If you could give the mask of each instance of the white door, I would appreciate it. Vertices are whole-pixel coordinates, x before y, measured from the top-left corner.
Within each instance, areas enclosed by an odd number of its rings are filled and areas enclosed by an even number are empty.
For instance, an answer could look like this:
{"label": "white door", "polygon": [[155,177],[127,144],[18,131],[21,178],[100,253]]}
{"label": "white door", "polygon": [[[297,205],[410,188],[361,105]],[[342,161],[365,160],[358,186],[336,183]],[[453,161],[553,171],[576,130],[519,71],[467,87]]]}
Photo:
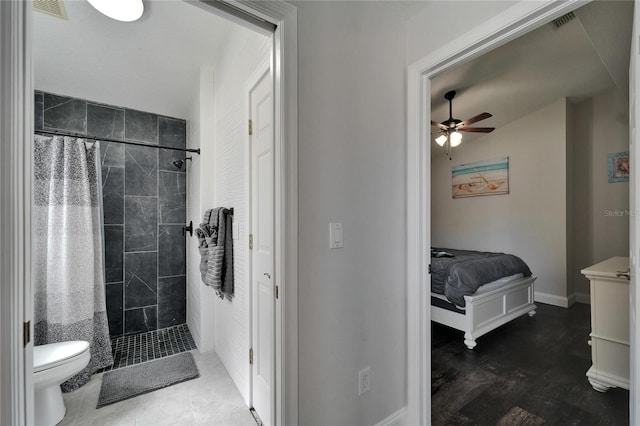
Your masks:
{"label": "white door", "polygon": [[275,358],[274,334],[275,330],[274,257],[274,145],[273,106],[271,73],[267,71],[249,93],[251,129],[250,143],[251,155],[251,232],[253,240],[252,258],[252,351],[253,355],[252,374],[252,399],[253,407],[265,426],[272,426],[273,408],[272,399]]}
{"label": "white door", "polygon": [[629,114],[630,140],[630,159],[632,166],[630,172],[630,269],[631,276],[630,295],[630,365],[631,378],[630,389],[630,424],[636,424],[640,421],[638,409],[640,408],[640,375],[638,369],[638,345],[640,341],[640,328],[636,324],[640,302],[640,293],[637,289],[640,275],[639,249],[640,239],[640,223],[638,215],[640,206],[638,201],[637,192],[640,187],[640,174],[638,168],[640,164],[640,150],[638,146],[638,125],[640,121],[638,117],[639,112],[636,102],[640,80],[637,75],[640,52],[640,46],[638,42],[640,34],[640,2],[635,0],[629,76],[630,109]]}

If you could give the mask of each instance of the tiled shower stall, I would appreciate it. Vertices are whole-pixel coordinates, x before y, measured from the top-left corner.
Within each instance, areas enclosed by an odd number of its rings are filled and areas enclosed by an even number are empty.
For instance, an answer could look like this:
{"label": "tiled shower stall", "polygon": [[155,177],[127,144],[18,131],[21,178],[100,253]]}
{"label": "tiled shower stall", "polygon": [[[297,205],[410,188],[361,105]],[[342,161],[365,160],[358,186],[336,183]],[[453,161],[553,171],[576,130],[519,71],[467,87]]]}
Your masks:
{"label": "tiled shower stall", "polygon": [[[100,146],[103,189],[107,310],[111,337],[150,331],[186,323],[186,248],[183,233],[186,217],[186,179],[185,166],[180,170],[173,165],[173,161],[186,158],[184,152],[104,142]],[[54,130],[161,146],[186,147],[186,120],[116,106],[106,105],[85,100],[37,91],[35,95],[35,130]]]}

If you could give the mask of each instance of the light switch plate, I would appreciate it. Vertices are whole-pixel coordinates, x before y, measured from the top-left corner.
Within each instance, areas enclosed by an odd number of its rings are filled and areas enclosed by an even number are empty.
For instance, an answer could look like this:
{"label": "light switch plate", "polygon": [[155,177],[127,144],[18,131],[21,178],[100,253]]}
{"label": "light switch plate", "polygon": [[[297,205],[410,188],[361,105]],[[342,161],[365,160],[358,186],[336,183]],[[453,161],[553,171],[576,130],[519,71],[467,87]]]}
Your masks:
{"label": "light switch plate", "polygon": [[330,248],[332,249],[343,248],[344,245],[343,240],[343,227],[342,223],[330,223]]}

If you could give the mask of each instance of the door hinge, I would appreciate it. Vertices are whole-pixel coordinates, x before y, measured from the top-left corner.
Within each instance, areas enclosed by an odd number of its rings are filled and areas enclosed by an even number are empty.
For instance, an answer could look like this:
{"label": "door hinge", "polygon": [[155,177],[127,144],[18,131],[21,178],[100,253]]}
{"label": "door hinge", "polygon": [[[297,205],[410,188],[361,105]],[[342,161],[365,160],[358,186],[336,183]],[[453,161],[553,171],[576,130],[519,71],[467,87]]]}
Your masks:
{"label": "door hinge", "polygon": [[253,236],[251,233],[249,236],[249,249],[252,250],[253,248]]}
{"label": "door hinge", "polygon": [[249,361],[250,365],[253,365],[253,350],[254,349],[250,348],[249,353]]}
{"label": "door hinge", "polygon": [[275,295],[276,299],[279,299],[279,288],[276,284],[275,289]]}
{"label": "door hinge", "polygon": [[25,347],[27,346],[30,341],[30,321],[26,321],[28,322],[23,323],[23,343]]}
{"label": "door hinge", "polygon": [[252,121],[253,120],[249,119],[248,124],[248,131],[249,135],[252,135],[253,134],[253,130]]}
{"label": "door hinge", "polygon": [[428,273],[431,274],[432,272],[432,266],[430,263],[428,266]]}

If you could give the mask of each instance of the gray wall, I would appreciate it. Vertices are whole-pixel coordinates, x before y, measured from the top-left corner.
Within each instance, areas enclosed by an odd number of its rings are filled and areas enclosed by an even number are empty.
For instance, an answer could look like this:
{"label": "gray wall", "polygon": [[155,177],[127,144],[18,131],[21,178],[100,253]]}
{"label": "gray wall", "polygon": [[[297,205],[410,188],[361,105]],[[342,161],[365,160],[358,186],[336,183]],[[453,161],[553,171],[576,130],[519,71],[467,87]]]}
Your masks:
{"label": "gray wall", "polygon": [[[185,158],[182,152],[104,142],[101,146],[104,218],[107,311],[111,336],[131,334],[186,323],[185,256],[185,239],[181,233],[186,219],[186,176],[184,168],[180,171],[172,165],[173,160]],[[180,147],[186,147],[186,121],[150,113],[42,92],[35,92],[35,129],[58,130],[154,145]]]}
{"label": "gray wall", "polygon": [[575,110],[574,130],[576,147],[573,161],[574,181],[573,185],[575,212],[572,219],[574,230],[573,234],[576,258],[571,277],[574,283],[576,295],[583,295],[583,301],[589,293],[589,282],[579,271],[585,268],[613,256],[629,256],[629,182],[618,182],[612,183],[608,181],[608,154],[629,150],[629,118],[628,101],[615,87],[611,88],[577,104]]}
{"label": "gray wall", "polygon": [[[407,402],[406,267],[406,103],[404,33],[404,19],[396,2],[330,2],[296,1],[298,9],[299,113],[298,168],[299,226],[298,264],[299,425],[372,425],[400,410]],[[344,248],[333,250],[329,248],[329,222],[343,222]],[[368,366],[371,374],[371,391],[358,396],[358,371]]]}

